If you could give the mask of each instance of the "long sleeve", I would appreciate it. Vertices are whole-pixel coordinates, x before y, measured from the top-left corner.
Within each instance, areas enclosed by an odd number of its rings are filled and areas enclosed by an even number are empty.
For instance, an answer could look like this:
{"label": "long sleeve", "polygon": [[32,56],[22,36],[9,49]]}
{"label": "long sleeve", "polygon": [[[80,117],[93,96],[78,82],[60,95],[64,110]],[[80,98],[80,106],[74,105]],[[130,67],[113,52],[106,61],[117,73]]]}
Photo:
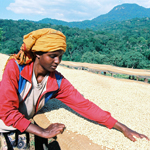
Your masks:
{"label": "long sleeve", "polygon": [[12,127],[16,128],[22,132],[26,130],[26,129],[30,123],[30,121],[25,118],[23,114],[20,113],[18,109],[19,107],[18,89],[19,72],[18,67],[14,60],[10,60],[7,65],[4,72],[2,80],[0,86],[0,119],[6,124],[4,125],[10,126],[14,126]]}
{"label": "long sleeve", "polygon": [[117,120],[113,118],[109,112],[103,110],[92,102],[87,99],[84,98],[72,85],[67,79],[63,78],[62,81],[61,85],[60,90],[56,96],[56,98],[63,102],[65,104],[84,117],[97,122],[98,123],[104,125],[109,128],[112,128],[117,121]]}

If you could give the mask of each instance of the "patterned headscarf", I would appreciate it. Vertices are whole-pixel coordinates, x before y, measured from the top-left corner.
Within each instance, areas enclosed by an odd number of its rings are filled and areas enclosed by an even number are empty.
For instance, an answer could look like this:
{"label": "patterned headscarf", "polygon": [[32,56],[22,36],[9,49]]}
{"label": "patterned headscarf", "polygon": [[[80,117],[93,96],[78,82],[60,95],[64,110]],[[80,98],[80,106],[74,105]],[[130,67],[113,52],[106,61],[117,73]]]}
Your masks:
{"label": "patterned headscarf", "polygon": [[66,39],[65,35],[61,32],[50,28],[45,28],[37,30],[36,30],[24,36],[23,43],[19,52],[17,53],[19,54],[14,54],[8,58],[10,59],[15,58],[19,65],[20,64],[28,64],[33,61],[34,57],[33,52],[49,52],[59,50],[63,50],[65,53],[66,49]]}

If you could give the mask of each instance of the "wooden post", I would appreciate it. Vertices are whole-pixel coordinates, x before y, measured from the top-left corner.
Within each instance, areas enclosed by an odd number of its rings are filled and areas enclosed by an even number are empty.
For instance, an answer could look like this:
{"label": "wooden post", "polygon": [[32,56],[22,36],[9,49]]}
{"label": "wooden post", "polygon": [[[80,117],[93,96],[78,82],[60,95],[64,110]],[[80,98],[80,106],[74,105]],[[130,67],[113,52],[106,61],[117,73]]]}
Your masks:
{"label": "wooden post", "polygon": [[144,78],[144,82],[148,83],[148,79],[146,78]]}
{"label": "wooden post", "polygon": [[132,77],[132,80],[136,79],[135,78],[134,74]]}

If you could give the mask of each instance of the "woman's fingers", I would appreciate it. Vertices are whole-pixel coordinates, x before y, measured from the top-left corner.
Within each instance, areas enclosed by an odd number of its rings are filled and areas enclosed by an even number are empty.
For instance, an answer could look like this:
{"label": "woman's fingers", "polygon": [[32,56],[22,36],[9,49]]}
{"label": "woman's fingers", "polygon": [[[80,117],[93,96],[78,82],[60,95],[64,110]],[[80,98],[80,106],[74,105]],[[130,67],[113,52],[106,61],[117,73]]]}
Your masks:
{"label": "woman's fingers", "polygon": [[149,141],[149,139],[146,135],[135,132],[136,131],[129,130],[128,134],[126,134],[126,137],[130,139],[130,140],[134,142],[138,139],[135,138],[137,138],[143,139],[144,138]]}
{"label": "woman's fingers", "polygon": [[140,138],[143,139],[144,138],[148,140],[149,141],[150,140],[146,135],[140,134]]}
{"label": "woman's fingers", "polygon": [[45,130],[48,137],[48,138],[53,137],[54,137],[59,134],[63,133],[64,129],[65,129],[65,125],[63,124],[57,123],[53,123],[55,124],[52,124],[46,129]]}

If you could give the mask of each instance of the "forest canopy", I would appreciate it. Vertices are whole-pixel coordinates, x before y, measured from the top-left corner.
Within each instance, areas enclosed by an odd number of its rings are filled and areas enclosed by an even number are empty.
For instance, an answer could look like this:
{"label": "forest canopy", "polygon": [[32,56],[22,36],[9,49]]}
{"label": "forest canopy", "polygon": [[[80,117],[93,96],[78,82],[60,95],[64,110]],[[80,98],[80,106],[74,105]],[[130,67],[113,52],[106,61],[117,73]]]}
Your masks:
{"label": "forest canopy", "polygon": [[0,19],[0,53],[9,54],[17,53],[19,51],[22,44],[23,36],[28,33],[34,30],[42,28],[52,28],[58,30],[62,32],[66,35],[67,45],[67,50],[62,59],[67,61],[84,62],[100,64],[105,64],[123,67],[134,68],[146,69],[150,69],[150,18],[146,18],[140,19],[136,18],[138,19],[134,19],[126,21],[111,23],[106,23],[102,25],[96,30],[92,29],[88,29],[70,28],[67,26],[47,24],[42,24],[29,21],[21,20],[17,21],[11,20],[4,20]]}

